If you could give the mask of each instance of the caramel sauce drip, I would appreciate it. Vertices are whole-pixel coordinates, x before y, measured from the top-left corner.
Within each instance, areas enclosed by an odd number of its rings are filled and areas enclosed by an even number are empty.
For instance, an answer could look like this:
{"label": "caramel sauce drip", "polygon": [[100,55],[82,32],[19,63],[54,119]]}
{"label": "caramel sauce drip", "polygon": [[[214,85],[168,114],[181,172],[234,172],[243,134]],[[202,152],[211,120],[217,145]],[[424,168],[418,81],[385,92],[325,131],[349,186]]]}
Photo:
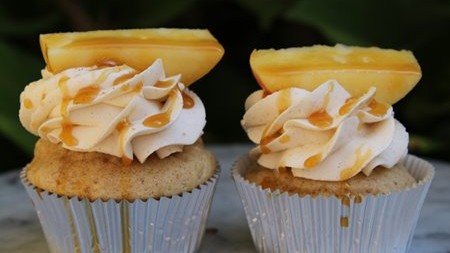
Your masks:
{"label": "caramel sauce drip", "polygon": [[121,161],[124,166],[128,166],[132,164],[133,160],[129,158],[124,155],[121,157]]}
{"label": "caramel sauce drip", "polygon": [[123,85],[120,87],[121,92],[122,91],[127,91],[131,88],[130,87],[129,83],[127,83]]}
{"label": "caramel sauce drip", "polygon": [[311,168],[315,166],[321,161],[322,157],[322,155],[321,154],[317,154],[315,155],[314,155],[305,160],[304,165],[307,168]]}
{"label": "caramel sauce drip", "polygon": [[116,129],[116,130],[120,132],[118,133],[122,133],[127,130],[128,130],[128,129],[130,125],[129,121],[126,119],[125,119],[123,120],[117,124]]}
{"label": "caramel sauce drip", "polygon": [[289,167],[283,166],[279,166],[277,170],[274,171],[280,174],[291,175],[292,175],[292,171],[290,170],[293,170]]}
{"label": "caramel sauce drip", "polygon": [[[121,221],[122,243],[123,241],[122,247],[122,251],[120,252],[126,253],[130,253],[132,252],[132,248],[130,243],[133,240],[130,234],[130,230],[131,225],[129,220],[130,214],[128,203],[126,201],[122,201],[121,204]],[[127,178],[125,182],[125,178],[121,178],[121,190],[123,197],[129,200],[130,200],[129,195],[129,191],[131,187],[131,178]]]}
{"label": "caramel sauce drip", "polygon": [[183,108],[188,109],[192,108],[193,106],[194,108],[195,102],[192,97],[189,96],[189,95],[184,92],[182,92],[183,104]]}
{"label": "caramel sauce drip", "polygon": [[148,127],[157,128],[162,127],[166,125],[170,122],[170,118],[173,108],[176,94],[174,90],[172,90],[169,95],[168,99],[169,103],[167,111],[147,117],[143,122],[143,125]]}
{"label": "caramel sauce drip", "polygon": [[369,113],[375,116],[381,116],[385,115],[388,110],[390,106],[391,105],[389,105],[385,103],[380,103],[378,102],[374,99],[372,99],[368,106],[369,106],[370,110]]}
{"label": "caramel sauce drip", "polygon": [[89,86],[79,90],[73,99],[73,103],[76,104],[86,104],[92,102],[96,97],[100,91],[100,90],[98,87],[94,86]]}
{"label": "caramel sauce drip", "polygon": [[339,115],[341,115],[341,116],[348,113],[354,106],[358,100],[358,98],[352,97],[348,99],[347,99],[345,103],[339,110]]}
{"label": "caramel sauce drip", "polygon": [[[121,121],[117,124],[116,129],[119,133],[119,141],[122,154],[124,154],[124,150],[122,149],[124,145],[124,139],[126,131],[129,129],[130,125],[131,125],[127,118]],[[121,158],[122,164],[126,166],[130,165],[131,164],[133,160],[123,155]]]}
{"label": "caramel sauce drip", "polygon": [[279,94],[277,98],[277,105],[278,111],[280,114],[286,110],[291,104],[291,93],[290,89],[284,89],[280,91],[279,90]]}
{"label": "caramel sauce drip", "polygon": [[65,145],[70,146],[74,146],[78,144],[78,140],[73,136],[72,132],[73,128],[73,124],[69,122],[65,122],[63,121],[62,125],[62,129],[60,134],[59,136],[61,140]]}
{"label": "caramel sauce drip", "polygon": [[340,221],[340,225],[342,228],[346,228],[349,227],[349,221],[348,217],[341,216]]}
{"label": "caramel sauce drip", "polygon": [[140,92],[142,90],[143,86],[143,82],[141,81],[136,85],[134,86],[133,91],[134,92]]}
{"label": "caramel sauce drip", "polygon": [[167,111],[162,113],[156,114],[146,118],[143,123],[144,125],[148,127],[157,128],[162,127],[168,124],[170,120],[170,111]]}
{"label": "caramel sauce drip", "polygon": [[62,95],[62,101],[60,111],[60,113],[62,117],[61,128],[62,128],[59,136],[61,140],[65,145],[70,146],[74,146],[78,144],[78,140],[72,135],[73,125],[68,118],[68,105],[71,99],[68,93],[67,86],[66,88],[66,83],[69,78],[67,76],[63,76],[59,81],[58,85],[61,91]]}
{"label": "caramel sauce drip", "polygon": [[349,207],[350,205],[350,198],[347,196],[343,196],[341,200],[342,205],[345,206]]}
{"label": "caramel sauce drip", "polygon": [[33,108],[33,104],[31,100],[27,98],[25,100],[24,98],[23,104],[24,102],[24,107],[27,109],[31,109]]}
{"label": "caramel sauce drip", "polygon": [[357,172],[371,156],[372,152],[370,149],[365,152],[366,153],[362,153],[362,146],[356,150],[356,159],[353,165],[349,167],[342,170],[340,174],[340,179],[342,180],[346,180],[353,176],[353,175],[357,173]]}
{"label": "caramel sauce drip", "polygon": [[[132,91],[135,92],[139,92],[141,91],[143,87],[143,83],[141,82],[138,83],[138,84],[133,87]],[[125,92],[130,90],[131,87],[129,83],[127,83],[123,85],[120,88],[120,90]]]}
{"label": "caramel sauce drip", "polygon": [[161,88],[166,88],[170,87],[173,83],[173,80],[170,79],[168,80],[161,81],[160,79],[155,85],[154,83],[154,87]]}
{"label": "caramel sauce drip", "polygon": [[360,195],[356,195],[354,199],[354,203],[357,204],[363,203],[362,202],[362,196]]}
{"label": "caramel sauce drip", "polygon": [[288,135],[282,135],[280,139],[280,143],[284,143],[282,144],[287,143],[290,141],[290,136]]}
{"label": "caramel sauce drip", "polygon": [[328,114],[326,110],[321,110],[313,113],[309,116],[308,121],[312,124],[320,128],[324,128],[330,126],[333,122],[333,118]]}
{"label": "caramel sauce drip", "polygon": [[128,73],[121,76],[120,76],[114,80],[113,85],[114,86],[115,86],[128,80],[135,76],[138,73],[134,71],[129,73]]}
{"label": "caramel sauce drip", "polygon": [[[270,127],[270,125],[268,125],[268,126],[263,132],[260,142],[260,147],[261,151],[263,154],[267,154],[271,152],[270,148],[266,147],[269,143],[283,135],[283,130],[281,129],[274,133],[270,135],[267,135],[268,127]],[[291,104],[291,90],[289,89],[282,89],[284,90],[280,90],[276,101],[277,105],[278,112],[281,114],[282,113],[287,109],[288,109]],[[286,143],[290,141],[290,137],[286,135],[280,138],[280,142],[282,143]],[[267,96],[269,94],[264,88],[263,93],[263,97]]]}
{"label": "caramel sauce drip", "polygon": [[[265,135],[265,133],[263,133],[263,137],[261,138],[260,143],[261,152],[264,154],[270,153],[271,151],[267,146],[268,144],[274,140],[279,137],[283,134],[282,130],[280,128],[280,130],[276,132],[273,134],[269,135]],[[266,132],[265,130],[264,132]]]}
{"label": "caramel sauce drip", "polygon": [[312,124],[320,128],[324,128],[330,126],[333,122],[333,118],[327,113],[326,109],[328,106],[330,98],[330,94],[333,92],[334,88],[334,84],[331,84],[328,91],[323,100],[322,105],[322,109],[317,111],[313,113],[308,117],[308,121]]}
{"label": "caramel sauce drip", "polygon": [[60,89],[62,96],[62,102],[60,110],[60,114],[61,114],[63,118],[66,118],[68,113],[67,108],[69,103],[71,99],[68,93],[67,87],[66,86],[66,82],[67,82],[69,78],[67,76],[63,76],[59,81],[58,85]]}

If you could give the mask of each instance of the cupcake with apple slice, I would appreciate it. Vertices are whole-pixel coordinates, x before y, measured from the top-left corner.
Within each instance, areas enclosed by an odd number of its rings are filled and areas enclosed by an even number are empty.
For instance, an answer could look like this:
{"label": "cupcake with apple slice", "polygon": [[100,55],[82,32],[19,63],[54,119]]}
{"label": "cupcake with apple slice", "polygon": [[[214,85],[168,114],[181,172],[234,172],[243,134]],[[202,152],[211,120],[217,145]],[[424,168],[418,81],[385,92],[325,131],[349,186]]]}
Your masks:
{"label": "cupcake with apple slice", "polygon": [[249,58],[254,76],[262,89],[251,94],[244,105],[246,110],[241,123],[249,138],[257,146],[235,163],[232,173],[239,191],[256,248],[261,252],[381,252],[406,252],[409,246],[420,209],[434,173],[432,166],[424,160],[407,154],[408,134],[403,125],[394,118],[392,105],[407,94],[417,83],[421,76],[420,67],[411,52],[372,48],[353,47],[338,45],[334,47],[320,46],[274,50],[255,50]]}
{"label": "cupcake with apple slice", "polygon": [[40,137],[36,145],[34,158],[22,171],[22,180],[35,206],[51,252],[194,252],[200,245],[218,175],[218,165],[214,156],[203,147],[201,137],[205,123],[205,109],[199,97],[189,89],[190,85],[210,71],[223,55],[223,48],[207,30],[169,29],[134,29],[126,30],[99,31],[49,34],[41,35],[40,44],[47,66],[42,72],[42,79],[29,84],[21,94],[20,120],[28,131]]}

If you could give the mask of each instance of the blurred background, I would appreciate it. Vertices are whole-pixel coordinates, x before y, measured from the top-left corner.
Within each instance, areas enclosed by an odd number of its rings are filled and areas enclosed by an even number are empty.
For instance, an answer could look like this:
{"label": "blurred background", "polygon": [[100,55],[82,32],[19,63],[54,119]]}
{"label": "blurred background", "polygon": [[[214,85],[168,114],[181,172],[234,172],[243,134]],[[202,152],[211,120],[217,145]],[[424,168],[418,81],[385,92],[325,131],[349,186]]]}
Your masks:
{"label": "blurred background", "polygon": [[40,78],[40,71],[44,66],[39,46],[39,34],[44,33],[106,29],[159,27],[182,28],[207,28],[219,40],[226,50],[224,57],[214,70],[191,87],[202,99],[207,110],[207,123],[204,138],[208,143],[226,143],[249,142],[239,123],[244,111],[244,100],[251,92],[259,88],[252,75],[248,63],[249,55],[254,48],[280,48],[318,44],[333,45],[337,43],[353,45],[412,50],[422,67],[423,78],[407,97],[394,105],[396,116],[406,127],[410,134],[410,153],[450,161],[450,150],[446,145],[450,140],[450,1],[436,0],[339,0],[201,0],[127,1],[103,0],[97,1],[53,0],[31,0],[27,1],[1,0],[0,5],[0,95],[0,149],[2,160],[0,171],[21,167],[31,159],[36,138],[23,129],[18,119],[19,94],[28,83]]}

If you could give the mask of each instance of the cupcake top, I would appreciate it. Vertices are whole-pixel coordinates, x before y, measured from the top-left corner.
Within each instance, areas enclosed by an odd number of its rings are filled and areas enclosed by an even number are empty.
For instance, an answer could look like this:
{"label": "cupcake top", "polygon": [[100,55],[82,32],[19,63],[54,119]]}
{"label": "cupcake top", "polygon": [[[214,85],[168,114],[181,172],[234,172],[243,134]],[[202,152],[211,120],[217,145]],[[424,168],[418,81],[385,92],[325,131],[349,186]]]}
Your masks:
{"label": "cupcake top", "polygon": [[[416,83],[420,77],[413,72],[398,71],[392,67],[385,69],[375,69],[374,65],[383,67],[380,57],[392,62],[399,59],[393,56],[403,57],[404,65],[414,65],[408,61],[410,52],[387,50],[372,48],[365,49],[356,48],[362,55],[352,56],[353,48],[349,47],[344,50],[341,45],[334,48],[324,47],[323,53],[317,47],[275,51],[269,50],[273,57],[269,63],[260,63],[261,59],[268,60],[266,51],[262,51],[263,57],[252,55],[251,62],[256,77],[264,89],[252,93],[248,98],[245,105],[246,112],[241,122],[250,139],[258,145],[251,152],[261,166],[271,169],[290,168],[294,176],[309,179],[325,181],[344,181],[362,172],[366,175],[370,175],[373,169],[378,166],[390,168],[397,164],[407,154],[408,134],[403,126],[394,117],[392,106],[385,101],[392,102],[391,97],[403,97],[415,84],[411,84],[410,80],[402,81],[402,77],[409,75],[416,76]],[[336,58],[335,67],[329,62],[316,66],[322,54],[327,55],[331,53],[341,54],[341,58]],[[395,94],[376,96],[379,90],[393,85],[409,87],[391,91],[405,94]],[[295,67],[301,66],[294,61],[291,66],[286,64],[286,58],[280,57],[291,51],[288,56],[305,62],[299,70]],[[339,80],[329,80],[322,83],[318,82],[334,73]],[[355,63],[354,57],[364,57],[361,66]],[[317,71],[308,67],[308,62],[311,58],[315,59],[312,64]],[[291,85],[281,84],[277,86],[277,81],[291,81]],[[371,57],[374,50],[377,55],[377,62]],[[290,68],[287,72],[280,65]],[[269,77],[263,76],[272,71]],[[295,58],[290,53],[300,57]],[[400,60],[396,64],[403,64]],[[350,80],[347,75],[353,76]],[[260,50],[253,53],[259,54]]]}
{"label": "cupcake top", "polygon": [[[54,143],[62,143],[63,147],[70,150],[88,152],[95,151],[119,157],[127,164],[131,162],[134,155],[142,163],[154,152],[161,158],[182,150],[182,146],[195,143],[201,135],[205,122],[205,110],[199,97],[186,87],[210,70],[218,61],[223,53],[223,48],[206,30],[148,29],[146,30],[125,30],[45,35],[41,36],[41,46],[48,67],[42,71],[42,79],[29,84],[22,93],[20,99],[21,105],[19,116],[22,124],[30,132]],[[189,59],[189,70],[173,73],[181,70],[178,61],[182,62]],[[204,61],[195,61],[196,57],[205,58]],[[71,57],[78,64],[72,67]],[[166,77],[166,72],[175,74]],[[181,49],[184,53],[174,54]]]}

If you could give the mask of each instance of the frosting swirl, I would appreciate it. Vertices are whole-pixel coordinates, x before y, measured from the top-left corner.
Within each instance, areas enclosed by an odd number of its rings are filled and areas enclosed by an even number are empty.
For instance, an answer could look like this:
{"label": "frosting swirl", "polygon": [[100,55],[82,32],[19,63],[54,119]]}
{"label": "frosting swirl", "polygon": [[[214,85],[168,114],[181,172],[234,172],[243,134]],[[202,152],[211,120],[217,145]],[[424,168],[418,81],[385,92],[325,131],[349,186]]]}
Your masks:
{"label": "frosting swirl", "polygon": [[134,154],[141,163],[145,161],[148,156],[155,152],[161,158],[182,150],[182,145],[191,145],[201,136],[203,128],[206,122],[204,106],[196,94],[186,88],[179,82],[181,75],[166,77],[164,71],[162,62],[159,58],[149,67],[140,73],[127,65],[100,68],[94,67],[73,68],[54,75],[43,69],[42,74],[43,78],[28,85],[20,96],[21,106],[19,114],[22,125],[30,132],[54,143],[62,142],[65,148],[76,151],[95,151],[121,157],[125,163],[131,162]]}
{"label": "frosting swirl", "polygon": [[290,167],[294,176],[316,180],[331,181],[341,181],[349,179],[361,171],[368,176],[376,166],[392,167],[400,161],[407,152],[408,135],[404,127],[393,118],[393,111],[391,105],[379,103],[373,98],[377,89],[373,88],[360,97],[352,97],[336,80],[329,80],[321,85],[311,92],[298,88],[292,88],[284,89],[266,96],[262,90],[254,92],[247,98],[245,106],[246,112],[241,122],[250,139],[259,145],[251,151],[251,155],[258,156],[258,164],[271,169],[277,169],[281,167]]}

